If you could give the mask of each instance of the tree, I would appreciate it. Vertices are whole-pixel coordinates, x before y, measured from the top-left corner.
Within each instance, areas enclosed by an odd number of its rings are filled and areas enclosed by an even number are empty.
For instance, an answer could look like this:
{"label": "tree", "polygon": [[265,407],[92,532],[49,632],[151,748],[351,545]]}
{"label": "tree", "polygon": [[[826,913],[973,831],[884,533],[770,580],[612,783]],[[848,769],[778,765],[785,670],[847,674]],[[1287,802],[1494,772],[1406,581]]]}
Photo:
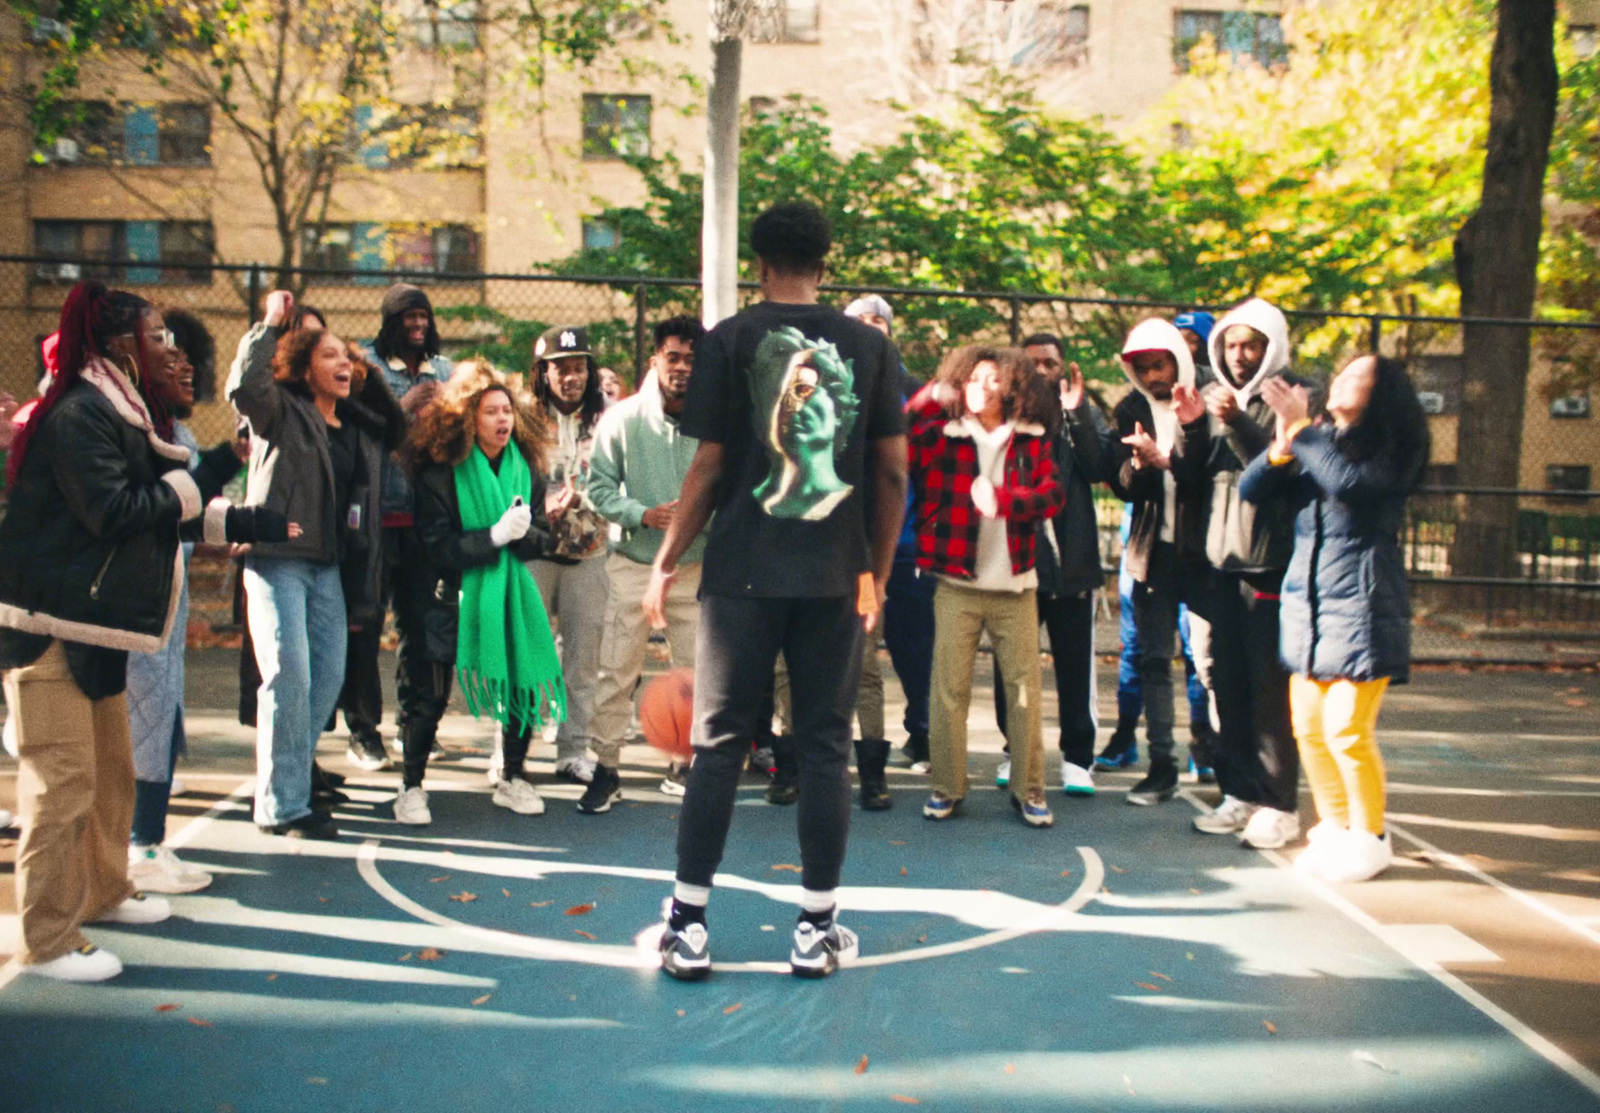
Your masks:
{"label": "tree", "polygon": [[[1537,290],[1545,178],[1560,87],[1554,51],[1555,0],[1501,0],[1490,70],[1491,107],[1481,203],[1456,236],[1454,251],[1464,317],[1524,319],[1532,316]],[[1468,323],[1463,336],[1465,390],[1458,434],[1458,470],[1463,487],[1514,488],[1520,486],[1521,438],[1530,350],[1530,329]],[[1451,567],[1458,575],[1508,575],[1514,566],[1516,502],[1510,498],[1464,498],[1459,514]]]}

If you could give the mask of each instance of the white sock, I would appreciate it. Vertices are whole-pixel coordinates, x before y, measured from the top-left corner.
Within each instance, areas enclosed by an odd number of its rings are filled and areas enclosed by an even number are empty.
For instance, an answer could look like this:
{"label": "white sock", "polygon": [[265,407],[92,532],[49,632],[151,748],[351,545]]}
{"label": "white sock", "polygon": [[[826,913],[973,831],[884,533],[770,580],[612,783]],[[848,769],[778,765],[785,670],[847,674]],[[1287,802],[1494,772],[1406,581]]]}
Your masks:
{"label": "white sock", "polygon": [[708,903],[711,890],[710,886],[698,886],[675,880],[674,893],[674,899],[682,904],[700,907],[705,907]]}
{"label": "white sock", "polygon": [[833,911],[837,905],[836,890],[818,891],[807,890],[803,889],[801,906],[803,911],[810,913],[814,915]]}

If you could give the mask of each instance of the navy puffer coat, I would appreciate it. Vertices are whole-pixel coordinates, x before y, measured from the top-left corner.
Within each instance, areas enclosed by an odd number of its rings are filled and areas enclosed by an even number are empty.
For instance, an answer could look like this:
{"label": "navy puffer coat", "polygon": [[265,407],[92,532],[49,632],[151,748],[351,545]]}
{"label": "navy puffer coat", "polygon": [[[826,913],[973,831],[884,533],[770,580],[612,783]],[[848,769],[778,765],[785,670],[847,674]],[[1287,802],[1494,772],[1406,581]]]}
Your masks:
{"label": "navy puffer coat", "polygon": [[1275,466],[1263,451],[1239,478],[1242,498],[1258,504],[1285,498],[1296,516],[1293,553],[1281,591],[1281,660],[1290,671],[1324,681],[1339,679],[1364,681],[1387,677],[1395,684],[1408,681],[1410,657],[1410,606],[1399,537],[1413,474],[1383,460],[1354,462],[1340,451],[1331,428],[1316,425],[1303,430],[1292,443],[1293,463]]}

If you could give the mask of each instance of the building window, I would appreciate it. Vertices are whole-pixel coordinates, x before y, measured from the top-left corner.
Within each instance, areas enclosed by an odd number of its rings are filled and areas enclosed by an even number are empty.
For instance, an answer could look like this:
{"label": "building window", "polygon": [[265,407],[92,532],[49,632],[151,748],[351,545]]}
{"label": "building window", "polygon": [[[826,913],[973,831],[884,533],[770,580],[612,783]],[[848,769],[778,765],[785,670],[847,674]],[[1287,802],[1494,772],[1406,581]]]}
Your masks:
{"label": "building window", "polygon": [[647,96],[596,94],[584,94],[582,103],[583,125],[582,153],[586,159],[612,159],[628,157],[650,157],[651,98]]}
{"label": "building window", "polygon": [[403,19],[410,27],[412,37],[417,44],[426,49],[470,49],[478,46],[478,33],[479,5],[476,0],[406,0],[401,9]]}
{"label": "building window", "polygon": [[820,0],[779,0],[769,15],[760,21],[752,36],[754,42],[816,43],[820,41]]}
{"label": "building window", "polygon": [[1014,66],[1046,66],[1076,68],[1087,65],[1090,11],[1088,4],[1066,2],[1062,0],[1041,0],[1032,11],[1031,25],[1023,30],[1019,37],[1024,43],[1013,55],[1012,61]]}
{"label": "building window", "polygon": [[373,272],[374,278],[359,273],[345,276],[359,285],[383,282],[381,275],[394,270],[439,275],[476,275],[479,270],[479,244],[477,232],[465,226],[449,225],[430,228],[390,228],[374,223],[344,223],[305,229],[302,234],[302,265],[309,269],[355,272]]}
{"label": "building window", "polygon": [[211,280],[214,234],[210,222],[106,221],[35,221],[34,226],[34,251],[43,261],[36,264],[35,278],[52,282],[73,283],[85,279],[120,282],[128,285],[206,283]]}
{"label": "building window", "polygon": [[614,251],[620,244],[620,232],[615,222],[597,218],[582,218],[582,250],[599,252]]}
{"label": "building window", "polygon": [[1547,490],[1558,491],[1586,492],[1590,490],[1591,468],[1587,465],[1548,465],[1545,470]]}
{"label": "building window", "polygon": [[210,163],[211,120],[209,107],[204,104],[167,104],[160,107],[158,119],[159,162],[164,165],[203,165]]}
{"label": "building window", "polygon": [[82,101],[71,106],[74,119],[63,135],[59,136],[51,149],[38,152],[44,161],[61,165],[104,165],[121,156],[122,147],[119,112],[116,106],[104,101]]}
{"label": "building window", "polygon": [[1236,66],[1251,60],[1269,69],[1287,65],[1288,55],[1282,32],[1281,17],[1277,14],[1231,11],[1178,11],[1175,15],[1173,46],[1175,64],[1180,72],[1189,71],[1189,52],[1204,39],[1209,39],[1219,54],[1229,54]]}
{"label": "building window", "polygon": [[1568,30],[1575,54],[1581,60],[1593,57],[1600,46],[1600,33],[1595,25],[1575,25],[1569,25]]}

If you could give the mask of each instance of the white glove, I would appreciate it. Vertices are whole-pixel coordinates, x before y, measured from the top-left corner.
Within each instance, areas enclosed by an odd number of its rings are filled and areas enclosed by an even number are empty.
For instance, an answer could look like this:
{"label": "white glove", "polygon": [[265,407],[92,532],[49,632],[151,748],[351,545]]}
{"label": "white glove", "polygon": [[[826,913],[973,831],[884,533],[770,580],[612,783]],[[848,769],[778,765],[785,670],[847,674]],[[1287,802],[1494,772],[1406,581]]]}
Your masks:
{"label": "white glove", "polygon": [[991,519],[997,516],[998,510],[998,503],[995,490],[992,483],[987,477],[979,476],[973,482],[971,489],[971,496],[975,507],[982,517]]}
{"label": "white glove", "polygon": [[531,527],[532,517],[532,508],[524,504],[511,506],[496,524],[490,528],[491,539],[496,547],[503,547],[526,536]]}

